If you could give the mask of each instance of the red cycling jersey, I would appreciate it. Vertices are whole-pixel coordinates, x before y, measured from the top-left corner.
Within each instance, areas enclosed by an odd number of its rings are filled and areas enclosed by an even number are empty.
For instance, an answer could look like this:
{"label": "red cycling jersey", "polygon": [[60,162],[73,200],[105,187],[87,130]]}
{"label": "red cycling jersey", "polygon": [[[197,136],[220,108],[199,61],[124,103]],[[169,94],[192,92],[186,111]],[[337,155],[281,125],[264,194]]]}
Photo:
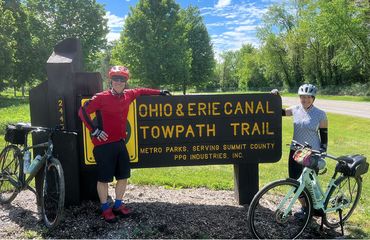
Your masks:
{"label": "red cycling jersey", "polygon": [[[79,116],[91,133],[97,128],[104,131],[108,134],[108,139],[105,141],[99,141],[96,137],[92,138],[92,141],[95,146],[118,141],[126,138],[126,132],[127,116],[131,102],[135,100],[138,96],[145,95],[160,95],[160,90],[141,88],[136,89],[130,89],[126,90],[121,94],[117,94],[110,90],[104,91],[96,94],[79,109]],[[92,121],[90,114],[96,112],[96,121]]]}

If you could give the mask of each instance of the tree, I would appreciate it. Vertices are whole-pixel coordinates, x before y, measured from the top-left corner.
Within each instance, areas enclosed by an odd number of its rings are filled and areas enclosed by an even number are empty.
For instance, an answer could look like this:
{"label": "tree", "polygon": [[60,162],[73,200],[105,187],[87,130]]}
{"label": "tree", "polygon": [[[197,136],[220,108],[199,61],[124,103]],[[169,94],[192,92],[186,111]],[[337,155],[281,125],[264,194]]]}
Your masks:
{"label": "tree", "polygon": [[[190,6],[186,9],[180,12],[181,20],[185,25],[188,48],[191,52],[191,60],[190,77],[189,81],[187,85],[196,87],[199,89],[205,86],[209,81],[213,71],[215,65],[213,49],[207,29],[203,21],[203,19],[198,8]],[[186,90],[186,86],[184,85],[183,87],[185,95]]]}
{"label": "tree", "polygon": [[[259,89],[269,87],[270,83],[265,79],[263,72],[263,67],[260,61],[260,51],[251,44],[244,44],[238,53],[237,70],[237,75],[239,78],[239,89],[246,90],[253,89]],[[276,82],[275,85],[276,87]]]}
{"label": "tree", "polygon": [[[290,90],[295,89],[304,81],[303,76],[302,64],[305,48],[305,44],[301,42],[296,30],[300,16],[301,6],[302,5],[293,1],[289,7],[284,4],[271,6],[268,11],[264,16],[263,20],[264,26],[259,30],[258,35],[262,42],[262,46],[266,57],[266,61],[276,66],[271,66],[269,63],[270,70],[280,68],[283,73],[281,76],[283,77],[285,87]],[[271,74],[276,76],[276,72]]]}
{"label": "tree", "polygon": [[0,20],[0,91],[7,87],[8,87],[8,81],[11,77],[11,73],[13,68],[15,49],[16,42],[14,38],[15,26],[15,20],[11,11],[5,8],[4,2],[2,0],[0,3],[0,13],[1,11]]}
{"label": "tree", "polygon": [[238,52],[236,51],[226,51],[221,54],[222,62],[222,77],[220,81],[220,86],[223,91],[231,90],[235,90],[238,88],[239,78],[237,72],[238,62]]}
{"label": "tree", "polygon": [[89,70],[96,70],[98,66],[96,64],[95,58],[100,51],[106,47],[106,36],[109,31],[107,25],[107,19],[104,18],[105,14],[105,11],[102,5],[93,0],[66,1],[62,0],[28,0],[24,2],[32,15],[33,24],[39,28],[32,28],[38,32],[37,40],[43,42],[50,55],[53,46],[63,39],[70,37],[75,37],[81,40],[83,56],[86,69]]}
{"label": "tree", "polygon": [[[370,31],[368,23],[369,20],[368,13],[369,6],[365,7],[356,4],[355,1],[338,0],[328,1],[321,0],[314,4],[313,5],[313,9],[320,9],[320,13],[316,13],[315,22],[315,27],[320,35],[322,36],[322,42],[327,46],[332,46],[331,51],[335,51],[335,55],[332,60],[343,70],[350,70],[351,75],[363,76],[358,79],[362,82],[370,82]],[[345,81],[352,78],[349,76],[337,80],[336,84],[340,83],[337,81]],[[360,74],[356,74],[352,71],[359,71]]]}
{"label": "tree", "polygon": [[[370,33],[368,13],[370,5],[362,1],[334,0],[330,1],[322,0],[315,0],[293,1],[288,5],[275,5],[271,7],[263,20],[264,26],[259,30],[258,35],[262,43],[261,47],[262,55],[261,61],[265,67],[264,75],[268,79],[273,77],[282,79],[286,88],[293,90],[304,81],[316,84],[321,87],[332,86],[348,86],[354,83],[363,83],[370,82]],[[329,87],[340,91],[342,88]]]}
{"label": "tree", "polygon": [[126,19],[124,29],[121,35],[120,41],[113,50],[113,54],[115,61],[119,61],[128,66],[133,77],[140,80],[143,85],[153,87],[157,87],[161,85],[186,86],[190,78],[191,51],[187,47],[187,43],[185,27],[180,20],[179,12],[181,7],[173,0],[140,0],[137,4],[131,11]]}
{"label": "tree", "polygon": [[[14,96],[16,93],[16,89],[21,86],[22,90],[22,96],[26,95],[25,94],[25,89],[24,88],[25,84],[31,82],[33,70],[35,69],[33,64],[31,51],[32,47],[32,38],[29,27],[29,20],[28,16],[27,11],[20,1],[16,0],[10,0],[5,2],[4,8],[5,12],[12,16],[13,20],[12,23],[12,30],[8,37],[13,48],[12,51],[12,57],[7,59],[7,70],[11,72],[8,77],[8,87],[14,87]],[[3,15],[7,17],[7,14]]]}

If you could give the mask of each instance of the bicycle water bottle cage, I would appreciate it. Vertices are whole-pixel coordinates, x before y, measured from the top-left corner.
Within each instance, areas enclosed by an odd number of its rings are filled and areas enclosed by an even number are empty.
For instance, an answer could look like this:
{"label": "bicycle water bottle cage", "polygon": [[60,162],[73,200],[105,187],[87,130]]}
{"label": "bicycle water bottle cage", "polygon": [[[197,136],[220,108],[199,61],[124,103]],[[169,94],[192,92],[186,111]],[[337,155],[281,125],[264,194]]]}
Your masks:
{"label": "bicycle water bottle cage", "polygon": [[316,155],[312,154],[312,152],[310,148],[305,147],[297,150],[296,150],[293,156],[293,159],[299,164],[312,169],[316,169],[317,168],[320,157]]}
{"label": "bicycle water bottle cage", "polygon": [[345,156],[342,156],[337,159],[342,161],[343,162],[339,162],[336,166],[336,171],[339,172],[343,173],[345,176],[349,176],[358,177],[368,172],[369,165],[370,164],[366,162],[366,157],[362,155],[349,155]]}

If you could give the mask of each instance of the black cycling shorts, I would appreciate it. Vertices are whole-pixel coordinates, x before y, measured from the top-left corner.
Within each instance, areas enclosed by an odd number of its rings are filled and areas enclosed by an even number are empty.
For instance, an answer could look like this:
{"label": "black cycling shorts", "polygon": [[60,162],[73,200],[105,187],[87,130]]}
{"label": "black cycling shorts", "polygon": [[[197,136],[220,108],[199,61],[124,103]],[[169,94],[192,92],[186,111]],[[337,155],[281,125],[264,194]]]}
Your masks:
{"label": "black cycling shorts", "polygon": [[101,145],[94,147],[93,152],[97,164],[98,180],[100,182],[112,182],[114,176],[118,180],[122,179],[126,179],[130,177],[130,168],[129,161],[130,161],[128,152],[124,141],[122,139],[121,141],[109,143]]}
{"label": "black cycling shorts", "polygon": [[298,179],[302,173],[303,169],[303,166],[295,161],[293,157],[293,156],[295,152],[294,150],[290,150],[288,162],[289,176],[289,177],[294,179]]}

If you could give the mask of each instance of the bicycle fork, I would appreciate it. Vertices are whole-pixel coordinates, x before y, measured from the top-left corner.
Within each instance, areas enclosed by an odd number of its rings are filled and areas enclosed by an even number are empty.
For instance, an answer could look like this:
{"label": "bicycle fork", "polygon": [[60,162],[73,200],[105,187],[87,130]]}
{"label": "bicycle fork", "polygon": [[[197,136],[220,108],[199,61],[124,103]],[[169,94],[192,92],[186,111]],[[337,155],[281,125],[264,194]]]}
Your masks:
{"label": "bicycle fork", "polygon": [[290,197],[294,194],[293,198],[290,201],[288,207],[286,207],[281,217],[282,219],[286,219],[289,215],[291,213],[291,209],[294,203],[296,202],[303,191],[305,186],[303,185],[305,184],[301,184],[297,189],[294,187],[291,188],[284,198],[280,203],[277,208],[277,211],[281,211],[280,210],[287,202]]}

